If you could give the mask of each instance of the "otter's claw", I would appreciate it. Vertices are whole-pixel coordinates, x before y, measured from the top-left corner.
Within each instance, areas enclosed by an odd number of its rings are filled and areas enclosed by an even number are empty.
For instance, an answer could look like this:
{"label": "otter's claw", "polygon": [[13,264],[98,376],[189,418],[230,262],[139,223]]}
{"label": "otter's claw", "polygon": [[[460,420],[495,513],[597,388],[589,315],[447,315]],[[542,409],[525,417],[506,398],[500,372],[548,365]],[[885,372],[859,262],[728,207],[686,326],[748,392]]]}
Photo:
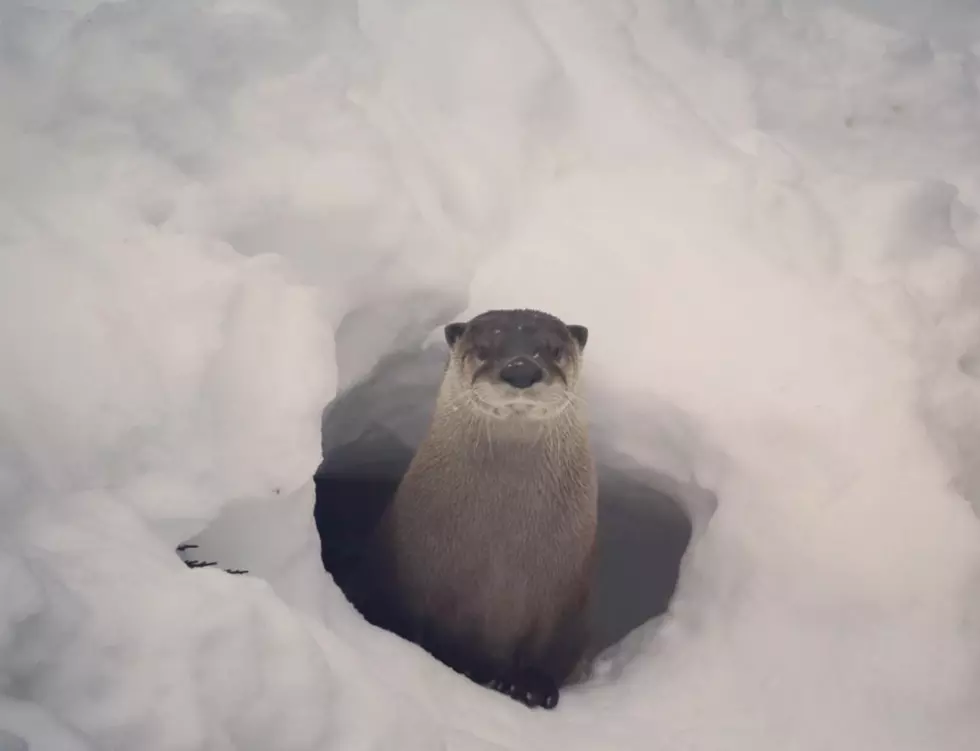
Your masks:
{"label": "otter's claw", "polygon": [[559,690],[554,681],[539,672],[531,670],[521,670],[507,676],[492,680],[486,685],[491,689],[507,695],[529,707],[536,708],[552,709],[557,705],[559,698]]}

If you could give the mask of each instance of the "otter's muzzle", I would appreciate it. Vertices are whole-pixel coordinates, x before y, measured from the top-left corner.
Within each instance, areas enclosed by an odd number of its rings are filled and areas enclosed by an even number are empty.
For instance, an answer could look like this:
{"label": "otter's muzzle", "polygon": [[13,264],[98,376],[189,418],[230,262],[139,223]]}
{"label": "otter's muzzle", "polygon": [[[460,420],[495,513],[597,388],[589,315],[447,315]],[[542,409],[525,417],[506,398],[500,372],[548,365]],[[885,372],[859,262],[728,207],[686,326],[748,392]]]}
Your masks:
{"label": "otter's muzzle", "polygon": [[519,356],[509,361],[500,371],[500,379],[513,387],[521,389],[529,388],[543,379],[545,371],[536,363],[527,357]]}

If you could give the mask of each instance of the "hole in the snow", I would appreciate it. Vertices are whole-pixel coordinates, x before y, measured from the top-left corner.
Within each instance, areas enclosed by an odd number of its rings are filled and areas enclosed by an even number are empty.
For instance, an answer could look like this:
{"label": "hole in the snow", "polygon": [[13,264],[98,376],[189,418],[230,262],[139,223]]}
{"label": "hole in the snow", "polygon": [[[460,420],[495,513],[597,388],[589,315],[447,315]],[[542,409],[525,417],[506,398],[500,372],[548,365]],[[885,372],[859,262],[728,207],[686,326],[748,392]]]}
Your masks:
{"label": "hole in the snow", "polygon": [[[325,567],[345,593],[357,585],[355,560],[361,544],[379,518],[426,431],[443,372],[446,354],[443,346],[435,345],[411,352],[398,352],[387,355],[367,376],[344,391],[325,410],[323,420],[323,462],[316,474],[315,518]],[[600,461],[599,526],[593,602],[594,654],[622,640],[629,632],[665,612],[676,585],[681,559],[691,537],[692,525],[677,501],[654,489],[638,470],[632,471]]]}

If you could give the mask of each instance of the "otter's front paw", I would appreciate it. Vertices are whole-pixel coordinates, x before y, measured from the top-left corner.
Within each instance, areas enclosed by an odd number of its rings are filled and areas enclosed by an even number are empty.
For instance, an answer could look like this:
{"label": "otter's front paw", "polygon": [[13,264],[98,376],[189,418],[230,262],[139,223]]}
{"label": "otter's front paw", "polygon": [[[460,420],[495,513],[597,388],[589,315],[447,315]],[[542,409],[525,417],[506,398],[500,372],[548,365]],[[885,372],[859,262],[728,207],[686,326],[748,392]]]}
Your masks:
{"label": "otter's front paw", "polygon": [[488,687],[499,692],[507,695],[531,708],[553,709],[557,705],[559,698],[559,689],[555,681],[538,671],[523,668],[504,677],[495,679],[489,682]]}

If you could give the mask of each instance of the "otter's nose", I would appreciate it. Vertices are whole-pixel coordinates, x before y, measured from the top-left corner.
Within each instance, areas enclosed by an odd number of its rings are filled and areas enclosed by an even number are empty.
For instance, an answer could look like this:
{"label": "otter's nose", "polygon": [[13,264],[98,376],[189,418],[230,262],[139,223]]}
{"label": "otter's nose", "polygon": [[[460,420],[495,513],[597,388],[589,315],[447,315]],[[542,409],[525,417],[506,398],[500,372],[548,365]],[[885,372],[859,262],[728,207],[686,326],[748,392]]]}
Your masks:
{"label": "otter's nose", "polygon": [[542,380],[544,374],[542,368],[527,357],[518,357],[505,364],[500,373],[501,379],[512,386],[523,389],[527,388]]}

